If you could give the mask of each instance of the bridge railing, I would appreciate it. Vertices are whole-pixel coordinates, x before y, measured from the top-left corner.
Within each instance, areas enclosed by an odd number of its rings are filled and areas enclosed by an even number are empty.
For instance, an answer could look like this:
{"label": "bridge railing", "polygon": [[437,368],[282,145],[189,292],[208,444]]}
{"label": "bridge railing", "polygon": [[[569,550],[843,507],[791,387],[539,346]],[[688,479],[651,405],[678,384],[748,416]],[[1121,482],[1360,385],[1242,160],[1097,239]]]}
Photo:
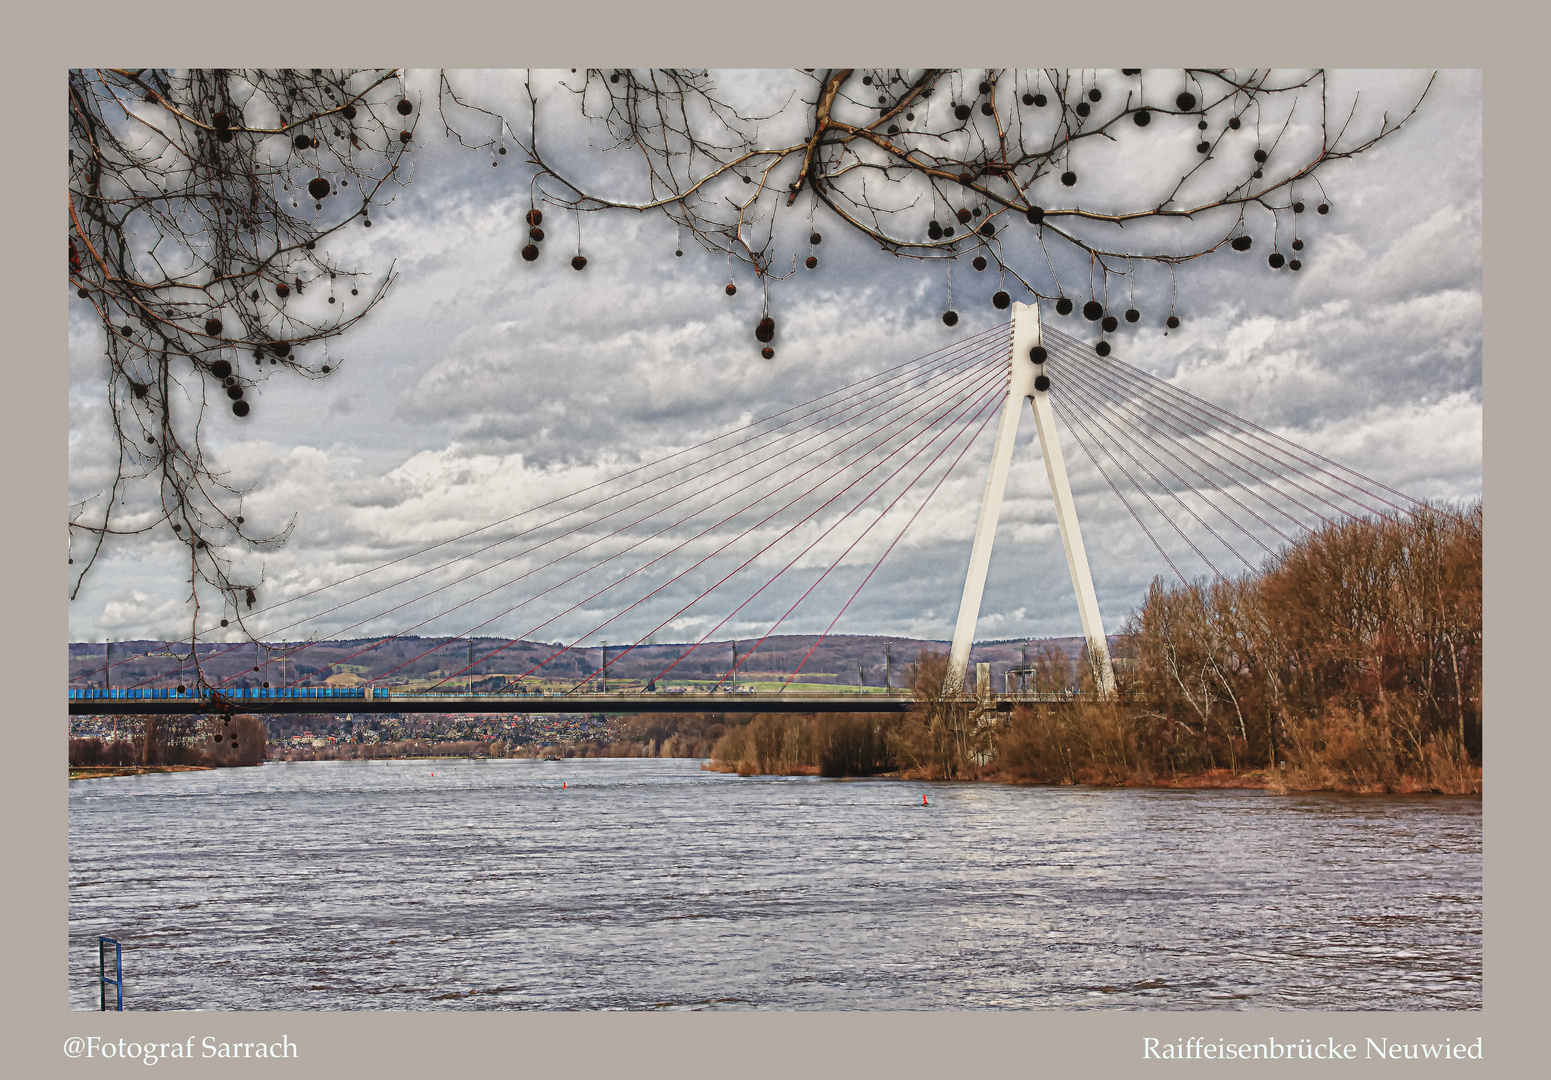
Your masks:
{"label": "bridge railing", "polygon": [[[296,687],[292,688],[235,688],[213,691],[226,699],[242,700],[441,698],[482,698],[565,697],[571,695],[566,691],[527,690],[484,692],[453,688],[422,692],[364,687]],[[212,691],[200,688],[186,688],[180,691],[174,688],[69,688],[69,700],[178,700],[199,701],[211,696]],[[744,691],[719,691],[670,688],[649,693],[638,689],[609,692],[590,691],[582,696],[623,698],[642,695],[698,698],[743,695]],[[829,697],[855,694],[854,690],[838,686],[835,691],[789,691],[781,693],[783,697]],[[892,700],[909,694],[897,691],[870,691],[867,695]]]}

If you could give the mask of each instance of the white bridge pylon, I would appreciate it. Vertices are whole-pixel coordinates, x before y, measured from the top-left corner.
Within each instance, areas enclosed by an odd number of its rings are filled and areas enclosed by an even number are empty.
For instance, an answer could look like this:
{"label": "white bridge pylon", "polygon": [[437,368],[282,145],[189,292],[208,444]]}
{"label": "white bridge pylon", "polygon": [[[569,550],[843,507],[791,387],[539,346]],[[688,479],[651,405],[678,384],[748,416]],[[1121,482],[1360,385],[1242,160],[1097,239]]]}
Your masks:
{"label": "white bridge pylon", "polygon": [[1035,385],[1044,368],[1031,351],[1042,345],[1038,302],[1032,305],[1013,303],[1009,390],[1000,416],[993,456],[981,504],[972,551],[950,653],[947,679],[952,686],[962,689],[983,596],[994,536],[997,529],[1024,399],[1030,400],[1091,664],[1099,692],[1104,698],[1114,695],[1113,670],[1049,398],[1048,381],[1044,390]]}

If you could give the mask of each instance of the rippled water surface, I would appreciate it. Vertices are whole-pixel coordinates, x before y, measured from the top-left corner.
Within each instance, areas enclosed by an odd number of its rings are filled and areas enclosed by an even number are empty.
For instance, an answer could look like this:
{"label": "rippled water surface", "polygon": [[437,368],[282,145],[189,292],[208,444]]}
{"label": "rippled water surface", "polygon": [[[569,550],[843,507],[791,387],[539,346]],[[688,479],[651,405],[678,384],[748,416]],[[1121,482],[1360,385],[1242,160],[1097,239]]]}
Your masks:
{"label": "rippled water surface", "polygon": [[1122,1008],[1165,1009],[1457,1009],[1481,1007],[1481,802],[1428,797],[1271,796],[1260,792],[1103,790],[722,776],[684,760],[603,759],[568,761],[270,763],[260,768],[79,781],[70,784],[70,1007],[96,1008],[96,934],[123,941],[128,1009],[929,1009]]}

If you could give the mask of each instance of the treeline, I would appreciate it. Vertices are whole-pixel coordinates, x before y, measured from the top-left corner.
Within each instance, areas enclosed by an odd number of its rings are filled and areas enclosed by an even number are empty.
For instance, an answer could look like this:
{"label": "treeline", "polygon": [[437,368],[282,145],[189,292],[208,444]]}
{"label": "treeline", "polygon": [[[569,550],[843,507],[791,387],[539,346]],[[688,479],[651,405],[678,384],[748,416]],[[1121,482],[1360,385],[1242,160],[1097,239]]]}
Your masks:
{"label": "treeline", "polygon": [[[1120,640],[1115,701],[1083,700],[1022,708],[1003,718],[942,692],[946,658],[924,651],[915,669],[916,706],[908,715],[765,717],[726,732],[712,750],[712,767],[742,773],[816,772],[832,776],[888,773],[929,778],[990,778],[1051,783],[1133,784],[1248,783],[1303,790],[1480,792],[1481,786],[1482,507],[1479,502],[1459,512],[1426,506],[1409,515],[1331,524],[1275,555],[1261,572],[1232,580],[1167,587],[1156,580]],[[1093,686],[1085,654],[1072,659],[1048,645],[1035,658],[1035,690]]]}
{"label": "treeline", "polygon": [[263,722],[252,716],[239,715],[231,718],[188,715],[142,717],[125,720],[123,738],[106,740],[96,737],[70,738],[68,756],[71,767],[96,767],[194,765],[218,767],[259,765],[265,759],[267,733]]}

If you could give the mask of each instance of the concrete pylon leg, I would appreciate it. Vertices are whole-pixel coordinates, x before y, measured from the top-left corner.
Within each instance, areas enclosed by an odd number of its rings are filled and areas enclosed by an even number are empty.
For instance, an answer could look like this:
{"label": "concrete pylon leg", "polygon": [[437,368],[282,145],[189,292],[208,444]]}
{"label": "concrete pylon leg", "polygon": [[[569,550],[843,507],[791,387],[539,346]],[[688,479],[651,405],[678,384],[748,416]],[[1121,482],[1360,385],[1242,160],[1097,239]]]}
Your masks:
{"label": "concrete pylon leg", "polygon": [[1066,473],[1048,390],[1037,390],[1036,381],[1043,369],[1031,359],[1031,349],[1041,344],[1038,304],[1015,303],[1012,308],[1012,336],[1009,391],[1002,409],[992,461],[982,499],[969,566],[950,652],[945,689],[963,689],[996,528],[998,523],[1024,398],[1031,400],[1042,451],[1097,688],[1107,698],[1114,692],[1112,665]]}
{"label": "concrete pylon leg", "polygon": [[964,687],[971,646],[982,600],[994,536],[998,522],[1021,414],[1023,400],[1033,394],[1037,367],[1029,361],[1027,346],[1020,353],[1017,347],[1020,310],[1033,313],[1022,320],[1033,324],[1037,343],[1038,327],[1038,307],[1014,304],[1014,343],[1009,357],[1010,377],[1008,392],[1002,408],[991,465],[983,495],[967,574],[949,657],[945,689],[960,689]]}
{"label": "concrete pylon leg", "polygon": [[1106,699],[1114,695],[1114,677],[1105,634],[1066,471],[1048,388],[1033,392],[1031,400],[1045,465],[1088,651],[1090,664],[1098,693]]}

